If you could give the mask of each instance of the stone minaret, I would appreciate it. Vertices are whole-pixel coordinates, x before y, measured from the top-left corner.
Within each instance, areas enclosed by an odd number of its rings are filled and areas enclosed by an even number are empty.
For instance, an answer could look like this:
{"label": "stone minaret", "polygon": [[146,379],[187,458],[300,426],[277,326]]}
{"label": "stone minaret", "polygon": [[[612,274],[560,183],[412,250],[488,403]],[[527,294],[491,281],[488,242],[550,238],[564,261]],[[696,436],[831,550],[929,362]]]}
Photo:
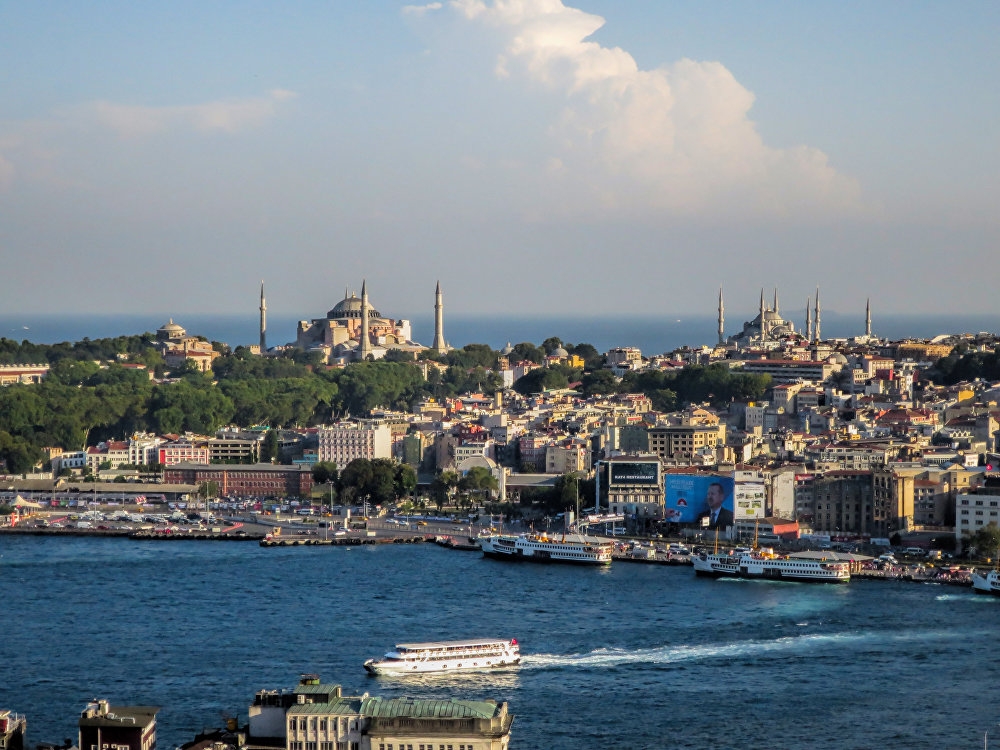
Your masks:
{"label": "stone minaret", "polygon": [[724,329],[724,312],[723,291],[721,285],[720,287],[718,309],[718,343],[721,347],[725,342]]}
{"label": "stone minaret", "polygon": [[814,334],[814,342],[819,343],[821,339],[821,309],[820,302],[819,287],[817,286],[815,301],[815,319],[814,323],[815,327]]}
{"label": "stone minaret", "polygon": [[869,339],[872,335],[871,314],[870,299],[869,297],[866,304],[866,329],[865,334]]}
{"label": "stone minaret", "polygon": [[773,312],[777,314],[778,312],[778,291],[775,287],[774,293]]}
{"label": "stone minaret", "polygon": [[805,327],[805,337],[807,341],[811,341],[812,337],[811,301],[812,299],[808,298],[807,299]]}
{"label": "stone minaret", "polygon": [[434,312],[435,310],[435,330],[432,348],[434,351],[440,354],[445,352],[447,348],[443,334],[443,298],[439,280],[436,287]]}
{"label": "stone minaret", "polygon": [[266,305],[264,289],[264,282],[263,279],[261,283],[260,304],[259,310],[260,312],[260,331],[259,342],[260,350],[262,354],[266,351]]}
{"label": "stone minaret", "polygon": [[365,280],[363,280],[362,288],[361,309],[361,328],[359,354],[359,360],[366,361],[371,354],[371,348],[369,334],[369,306]]}

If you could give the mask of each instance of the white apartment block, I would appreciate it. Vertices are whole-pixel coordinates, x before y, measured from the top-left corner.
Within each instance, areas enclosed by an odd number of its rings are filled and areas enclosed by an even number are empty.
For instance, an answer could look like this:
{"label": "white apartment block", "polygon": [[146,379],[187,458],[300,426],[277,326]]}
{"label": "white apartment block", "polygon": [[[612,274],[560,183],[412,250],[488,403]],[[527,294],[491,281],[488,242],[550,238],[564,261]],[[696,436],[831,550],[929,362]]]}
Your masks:
{"label": "white apartment block", "polygon": [[343,423],[329,427],[321,427],[318,431],[318,462],[334,463],[338,469],[342,469],[353,460],[360,458],[371,460],[377,458],[392,458],[392,444],[391,431],[388,425],[368,425],[353,423]]}
{"label": "white apartment block", "polygon": [[59,455],[52,458],[52,467],[53,475],[57,475],[62,469],[81,470],[87,465],[87,452],[83,451],[75,451],[71,452],[64,452]]}
{"label": "white apartment block", "polygon": [[956,496],[955,525],[955,534],[958,547],[962,548],[964,538],[972,535],[991,522],[1000,525],[1000,495],[972,494],[961,492]]}

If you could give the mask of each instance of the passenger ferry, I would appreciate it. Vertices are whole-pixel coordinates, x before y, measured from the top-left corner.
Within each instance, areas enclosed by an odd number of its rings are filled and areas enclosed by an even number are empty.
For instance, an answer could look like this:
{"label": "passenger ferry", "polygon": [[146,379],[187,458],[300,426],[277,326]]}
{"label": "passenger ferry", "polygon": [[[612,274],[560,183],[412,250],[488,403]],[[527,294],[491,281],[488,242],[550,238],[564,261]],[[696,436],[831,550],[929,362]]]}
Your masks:
{"label": "passenger ferry", "polygon": [[526,534],[516,535],[495,534],[479,539],[484,556],[502,560],[525,561],[549,563],[565,563],[583,565],[611,565],[613,545],[611,541],[575,534],[556,537],[543,534]]}
{"label": "passenger ferry", "polygon": [[770,549],[755,550],[729,553],[702,553],[691,558],[696,575],[719,577],[731,577],[811,582],[844,583],[850,581],[850,568],[849,563],[835,560],[811,560],[777,555]]}
{"label": "passenger ferry", "polygon": [[482,639],[419,643],[403,643],[395,645],[394,650],[387,652],[381,660],[371,659],[364,662],[364,668],[371,674],[395,675],[492,669],[517,665],[520,661],[519,646],[516,639]]}
{"label": "passenger ferry", "polygon": [[985,574],[975,571],[971,577],[973,588],[976,593],[991,594],[991,595],[1000,596],[1000,571],[994,569]]}

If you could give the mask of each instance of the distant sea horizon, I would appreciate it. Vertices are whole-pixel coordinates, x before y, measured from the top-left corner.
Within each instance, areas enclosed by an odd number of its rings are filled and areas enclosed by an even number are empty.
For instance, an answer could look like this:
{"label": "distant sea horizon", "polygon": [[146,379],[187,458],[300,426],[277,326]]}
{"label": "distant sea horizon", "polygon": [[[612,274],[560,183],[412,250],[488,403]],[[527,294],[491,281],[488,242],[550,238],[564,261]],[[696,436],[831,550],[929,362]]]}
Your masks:
{"label": "distant sea horizon", "polygon": [[[568,344],[590,343],[602,352],[618,346],[638,347],[645,355],[660,354],[684,346],[712,345],[717,341],[717,322],[714,316],[623,315],[613,314],[599,316],[589,315],[487,316],[465,315],[445,316],[445,338],[454,348],[477,342],[499,350],[506,343],[528,342],[538,345],[553,335]],[[194,313],[177,315],[132,313],[119,315],[93,314],[0,314],[0,338],[46,344],[152,333],[171,318],[193,335],[199,335],[234,347],[259,343],[259,323],[256,315],[243,315]],[[932,338],[936,335],[1000,331],[1000,315],[916,315],[896,314],[873,318],[873,335],[889,339]],[[823,312],[822,329],[823,338],[846,338],[864,333],[864,316]],[[267,346],[285,345],[295,340],[298,318],[273,315],[268,317]],[[411,318],[413,339],[428,346],[433,339],[433,316],[427,315]],[[726,326],[727,336],[740,331],[744,320],[731,317]],[[793,320],[799,330],[801,322]]]}

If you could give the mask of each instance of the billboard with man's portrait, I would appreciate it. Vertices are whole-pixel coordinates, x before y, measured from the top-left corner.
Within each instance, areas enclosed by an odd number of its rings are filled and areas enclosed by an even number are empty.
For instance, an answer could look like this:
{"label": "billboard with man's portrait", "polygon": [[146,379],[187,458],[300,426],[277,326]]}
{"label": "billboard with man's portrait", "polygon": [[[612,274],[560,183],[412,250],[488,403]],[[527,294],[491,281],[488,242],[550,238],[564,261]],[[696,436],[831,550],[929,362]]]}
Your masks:
{"label": "billboard with man's portrait", "polygon": [[734,515],[734,482],[732,478],[700,474],[667,474],[664,479],[665,499],[665,520],[670,522],[695,524],[707,518],[711,528],[732,526]]}

